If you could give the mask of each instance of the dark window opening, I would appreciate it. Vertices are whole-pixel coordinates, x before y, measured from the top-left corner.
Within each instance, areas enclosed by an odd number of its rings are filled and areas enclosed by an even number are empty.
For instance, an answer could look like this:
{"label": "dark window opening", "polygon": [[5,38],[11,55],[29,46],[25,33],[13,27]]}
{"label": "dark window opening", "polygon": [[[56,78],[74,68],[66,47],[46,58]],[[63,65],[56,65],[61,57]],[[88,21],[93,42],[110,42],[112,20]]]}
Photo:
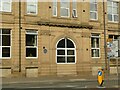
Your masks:
{"label": "dark window opening", "polygon": [[113,39],[113,35],[109,35],[109,38]]}
{"label": "dark window opening", "polygon": [[73,42],[68,39],[67,40],[67,48],[74,48],[74,46]]}
{"label": "dark window opening", "polygon": [[57,53],[59,55],[65,55],[65,50],[58,50]]}
{"label": "dark window opening", "polygon": [[[10,46],[10,35],[2,35],[2,46]],[[3,31],[4,31],[4,30],[3,29]]]}
{"label": "dark window opening", "polygon": [[67,57],[67,61],[68,63],[72,63],[75,62],[75,57]]}
{"label": "dark window opening", "polygon": [[57,57],[57,63],[65,63],[65,57],[64,56],[62,57]]}
{"label": "dark window opening", "polygon": [[65,39],[63,39],[60,41],[59,42],[57,46],[57,48],[65,48]]}
{"label": "dark window opening", "polygon": [[37,56],[36,53],[36,48],[26,48],[26,57],[36,57]]}
{"label": "dark window opening", "polygon": [[4,30],[3,28],[2,33],[3,34],[10,34],[10,30]]}
{"label": "dark window opening", "polygon": [[10,48],[8,47],[3,47],[2,50],[2,57],[10,57]]}
{"label": "dark window opening", "polygon": [[37,46],[37,36],[35,35],[26,35],[26,46]]}
{"label": "dark window opening", "polygon": [[74,53],[75,55],[74,50],[67,50],[67,55],[74,55]]}

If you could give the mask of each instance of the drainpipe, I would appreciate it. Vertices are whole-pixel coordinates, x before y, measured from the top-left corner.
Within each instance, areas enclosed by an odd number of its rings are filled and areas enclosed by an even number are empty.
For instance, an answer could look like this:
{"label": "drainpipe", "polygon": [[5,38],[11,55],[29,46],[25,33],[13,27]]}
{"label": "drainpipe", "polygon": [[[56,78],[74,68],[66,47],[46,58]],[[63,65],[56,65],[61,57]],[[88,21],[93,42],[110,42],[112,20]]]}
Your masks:
{"label": "drainpipe", "polygon": [[19,72],[21,72],[21,28],[22,30],[21,25],[21,0],[19,0]]}
{"label": "drainpipe", "polygon": [[118,58],[120,58],[120,35],[118,38]]}
{"label": "drainpipe", "polygon": [[107,59],[107,52],[106,39],[106,31],[105,22],[106,24],[105,19],[105,13],[106,15],[105,8],[105,1],[103,0],[103,22],[104,28],[103,26],[104,30],[104,51],[105,55],[104,53],[105,57],[105,70],[108,70]]}
{"label": "drainpipe", "polygon": [[[118,9],[119,13],[118,11],[119,15],[118,17],[119,17],[118,21],[119,19],[118,28],[118,35],[120,35],[120,2],[119,3],[119,11]],[[120,60],[120,36],[118,38],[118,56]]]}

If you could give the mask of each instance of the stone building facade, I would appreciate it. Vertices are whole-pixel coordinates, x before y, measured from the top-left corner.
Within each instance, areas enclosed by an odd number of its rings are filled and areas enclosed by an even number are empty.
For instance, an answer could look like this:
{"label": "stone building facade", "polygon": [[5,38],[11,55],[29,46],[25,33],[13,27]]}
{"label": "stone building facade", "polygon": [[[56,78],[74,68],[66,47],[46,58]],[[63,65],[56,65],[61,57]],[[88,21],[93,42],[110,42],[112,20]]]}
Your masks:
{"label": "stone building facade", "polygon": [[[25,76],[28,77],[36,77],[44,75],[54,76],[65,75],[76,75],[80,76],[85,74],[96,75],[98,68],[101,67],[105,68],[106,64],[105,62],[104,41],[104,34],[106,31],[106,40],[109,38],[116,39],[120,34],[120,25],[119,21],[120,11],[120,5],[119,1],[109,0],[106,2],[96,2],[96,0],[92,0],[88,1],[84,0],[80,2],[76,0],[71,1],[67,0],[58,0],[60,1],[55,0],[51,1],[41,2],[37,0],[27,0],[23,2],[17,2],[14,0],[1,0],[0,13],[1,20],[0,21],[0,62],[1,66],[0,69],[2,72],[1,76],[4,77]],[[103,12],[105,9],[105,14]],[[105,19],[104,18],[105,15]]]}

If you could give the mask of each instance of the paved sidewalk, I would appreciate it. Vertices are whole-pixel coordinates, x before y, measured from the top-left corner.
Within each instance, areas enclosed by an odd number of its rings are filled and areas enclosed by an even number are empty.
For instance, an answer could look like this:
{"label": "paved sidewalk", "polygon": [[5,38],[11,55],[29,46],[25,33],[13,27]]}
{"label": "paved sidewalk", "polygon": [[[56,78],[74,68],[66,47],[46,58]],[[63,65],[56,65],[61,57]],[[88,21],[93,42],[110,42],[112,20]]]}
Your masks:
{"label": "paved sidewalk", "polygon": [[[8,78],[2,78],[2,84],[6,84],[10,83],[8,84],[13,83],[26,83],[41,82],[51,82],[49,81],[56,82],[62,82],[71,80],[75,81],[73,80],[78,81],[76,80],[81,81],[87,81],[85,80],[89,81],[93,80],[91,81],[95,80],[96,81],[97,80],[97,76],[88,76],[84,75],[86,76],[48,76],[34,77],[28,77],[30,78],[26,77],[18,77],[14,78],[16,77]],[[105,80],[118,80],[118,76],[116,75],[108,75],[110,76],[105,76]]]}

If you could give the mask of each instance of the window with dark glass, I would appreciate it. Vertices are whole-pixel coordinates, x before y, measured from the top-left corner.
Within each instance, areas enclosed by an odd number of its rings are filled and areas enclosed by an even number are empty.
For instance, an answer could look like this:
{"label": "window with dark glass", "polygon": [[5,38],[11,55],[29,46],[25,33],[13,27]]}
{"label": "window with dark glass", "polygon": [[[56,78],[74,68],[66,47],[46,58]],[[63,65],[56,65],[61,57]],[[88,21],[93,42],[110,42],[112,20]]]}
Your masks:
{"label": "window with dark glass", "polygon": [[0,58],[7,58],[11,56],[10,49],[11,51],[11,35],[10,30],[4,29],[0,29]]}
{"label": "window with dark glass", "polygon": [[60,40],[57,45],[57,63],[75,63],[75,48],[74,44],[70,39],[66,38],[61,40]]}
{"label": "window with dark glass", "polygon": [[37,57],[37,31],[32,30],[28,30],[26,33],[26,57]]}
{"label": "window with dark glass", "polygon": [[120,35],[108,35],[108,38],[114,40],[118,39],[119,36],[120,38]]}

